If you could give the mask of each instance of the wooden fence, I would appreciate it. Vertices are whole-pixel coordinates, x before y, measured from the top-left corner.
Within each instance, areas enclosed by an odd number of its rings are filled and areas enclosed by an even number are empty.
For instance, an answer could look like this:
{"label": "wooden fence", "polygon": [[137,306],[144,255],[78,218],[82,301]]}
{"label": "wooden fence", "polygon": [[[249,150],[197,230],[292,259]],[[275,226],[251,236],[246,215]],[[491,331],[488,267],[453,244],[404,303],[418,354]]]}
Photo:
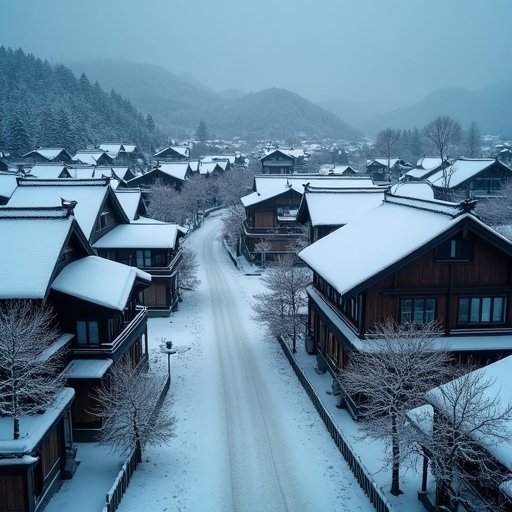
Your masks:
{"label": "wooden fence", "polygon": [[[115,512],[119,505],[127,488],[133,474],[141,458],[140,450],[133,448],[123,465],[111,488],[106,495],[106,502],[101,512]],[[160,391],[159,396],[152,413],[150,421],[154,421],[160,410],[166,395],[170,387],[171,380],[169,375],[165,380],[163,385]]]}
{"label": "wooden fence", "polygon": [[279,336],[278,340],[282,348],[294,371],[310,399],[314,405],[336,445],[348,464],[360,486],[368,497],[377,512],[390,512],[391,509],[389,504],[359,459],[352,451],[349,445],[341,433],[336,426],[331,416],[315,392],[311,384],[299,367],[290,349],[283,338]]}

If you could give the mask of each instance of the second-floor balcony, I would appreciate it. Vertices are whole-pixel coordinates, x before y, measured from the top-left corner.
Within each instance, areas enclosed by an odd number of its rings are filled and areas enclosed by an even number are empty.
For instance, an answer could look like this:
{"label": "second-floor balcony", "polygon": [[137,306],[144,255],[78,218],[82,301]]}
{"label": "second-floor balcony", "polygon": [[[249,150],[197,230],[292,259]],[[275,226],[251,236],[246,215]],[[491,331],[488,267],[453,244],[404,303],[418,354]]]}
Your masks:
{"label": "second-floor balcony", "polygon": [[288,223],[276,226],[262,227],[252,227],[246,218],[243,223],[244,234],[248,237],[261,238],[274,238],[307,236],[304,231],[304,229],[295,223]]}

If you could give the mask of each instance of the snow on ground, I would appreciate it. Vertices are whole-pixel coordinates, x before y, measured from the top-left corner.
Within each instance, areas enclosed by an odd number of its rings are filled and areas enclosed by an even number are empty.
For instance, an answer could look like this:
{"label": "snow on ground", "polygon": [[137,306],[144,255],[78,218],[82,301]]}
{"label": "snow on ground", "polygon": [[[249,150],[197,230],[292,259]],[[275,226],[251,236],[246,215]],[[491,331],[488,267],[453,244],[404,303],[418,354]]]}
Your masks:
{"label": "snow on ground", "polygon": [[219,215],[206,220],[204,226],[189,237],[188,242],[199,256],[201,285],[197,291],[185,296],[178,312],[166,319],[149,319],[151,366],[167,372],[167,356],[159,353],[158,346],[162,337],[171,338],[177,351],[171,358],[172,387],[163,407],[170,407],[176,418],[176,435],[167,447],[147,448],[119,509],[123,512],[137,512],[142,510],[187,512],[270,511],[368,511],[372,508],[334,444],[276,342],[272,341],[263,330],[250,319],[252,295],[262,287],[259,277],[245,276],[236,269],[216,238],[221,229]]}

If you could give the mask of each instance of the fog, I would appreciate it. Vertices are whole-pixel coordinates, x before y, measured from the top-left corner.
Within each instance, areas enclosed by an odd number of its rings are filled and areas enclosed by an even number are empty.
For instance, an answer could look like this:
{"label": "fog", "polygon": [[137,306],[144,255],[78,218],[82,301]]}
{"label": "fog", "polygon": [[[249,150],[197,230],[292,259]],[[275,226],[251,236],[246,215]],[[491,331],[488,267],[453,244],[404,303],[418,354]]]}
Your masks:
{"label": "fog", "polygon": [[292,0],[117,0],[89,0],[78,2],[67,0],[3,0],[0,18],[0,44],[24,50],[53,63],[104,57],[157,64],[177,74],[190,73],[210,88],[220,90],[237,88],[247,92],[273,87],[287,88],[315,101],[336,98],[355,100],[382,99],[384,103],[402,104],[419,99],[431,91],[446,87],[463,87],[474,90],[512,79],[510,63],[512,7],[510,0]]}

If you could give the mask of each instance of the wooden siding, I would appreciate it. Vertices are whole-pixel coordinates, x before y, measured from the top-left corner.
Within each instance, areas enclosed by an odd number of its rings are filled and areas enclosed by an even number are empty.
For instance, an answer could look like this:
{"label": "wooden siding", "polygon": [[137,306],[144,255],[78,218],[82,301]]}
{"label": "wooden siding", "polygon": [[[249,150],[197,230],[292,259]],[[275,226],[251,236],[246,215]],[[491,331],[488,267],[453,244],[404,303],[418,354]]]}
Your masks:
{"label": "wooden siding", "polygon": [[169,302],[168,291],[169,285],[167,281],[163,281],[153,281],[150,286],[143,291],[143,297],[144,305],[148,307],[165,307],[169,306]]}
{"label": "wooden siding", "polygon": [[0,474],[0,503],[2,512],[26,512],[28,505],[27,500],[26,477],[21,474]]}

